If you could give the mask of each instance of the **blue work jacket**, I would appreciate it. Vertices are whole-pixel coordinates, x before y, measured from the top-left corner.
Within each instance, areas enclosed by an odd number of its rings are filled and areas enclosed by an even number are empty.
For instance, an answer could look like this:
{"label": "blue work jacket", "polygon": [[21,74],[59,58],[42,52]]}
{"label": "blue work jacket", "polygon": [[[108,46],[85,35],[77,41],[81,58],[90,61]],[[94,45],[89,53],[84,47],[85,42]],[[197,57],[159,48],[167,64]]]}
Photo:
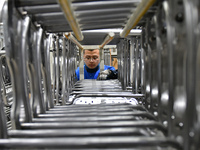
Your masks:
{"label": "blue work jacket", "polygon": [[[84,65],[84,79],[97,79],[98,76],[100,72],[100,68],[98,64],[97,68],[98,67],[96,72],[88,72],[86,68],[88,66]],[[115,68],[111,66],[104,65],[104,70],[108,70],[107,69],[111,70],[115,70]],[[77,80],[81,80],[80,79],[79,66],[76,70],[76,72]]]}

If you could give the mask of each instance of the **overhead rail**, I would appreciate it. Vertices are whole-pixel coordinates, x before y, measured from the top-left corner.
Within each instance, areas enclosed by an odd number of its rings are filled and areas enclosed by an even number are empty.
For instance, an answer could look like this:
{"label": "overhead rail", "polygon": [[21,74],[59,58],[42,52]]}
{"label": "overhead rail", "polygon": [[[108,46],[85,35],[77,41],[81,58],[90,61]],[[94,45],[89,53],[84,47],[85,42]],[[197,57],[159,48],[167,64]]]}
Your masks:
{"label": "overhead rail", "polygon": [[152,5],[153,5],[156,0],[142,0],[142,2],[138,5],[136,9],[129,19],[126,25],[123,30],[120,34],[121,37],[124,38],[130,33],[131,29],[132,29],[138,24],[141,19]]}
{"label": "overhead rail", "polygon": [[66,18],[71,28],[75,35],[78,40],[78,41],[82,41],[84,38],[82,34],[81,30],[77,21],[74,15],[73,9],[72,9],[71,5],[71,1],[65,0],[58,0],[59,5],[61,6],[62,10],[63,11]]}
{"label": "overhead rail", "polygon": [[108,33],[108,34],[102,43],[99,47],[101,49],[107,44],[114,38],[115,34],[114,32],[112,32]]}
{"label": "overhead rail", "polygon": [[65,33],[64,35],[66,38],[70,40],[75,44],[82,50],[85,49],[83,47],[76,39],[71,33]]}

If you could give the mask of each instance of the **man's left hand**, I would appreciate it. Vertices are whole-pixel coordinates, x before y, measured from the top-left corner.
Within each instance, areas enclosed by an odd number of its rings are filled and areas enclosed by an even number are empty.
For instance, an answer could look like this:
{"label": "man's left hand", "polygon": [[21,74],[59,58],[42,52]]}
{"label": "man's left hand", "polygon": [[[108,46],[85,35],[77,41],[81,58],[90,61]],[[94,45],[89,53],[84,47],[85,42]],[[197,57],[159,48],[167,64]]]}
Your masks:
{"label": "man's left hand", "polygon": [[118,72],[116,71],[118,70],[114,70],[114,71],[108,69],[108,70],[101,71],[98,76],[97,79],[98,80],[104,80],[113,79],[117,79]]}
{"label": "man's left hand", "polygon": [[97,79],[98,80],[107,80],[109,75],[111,74],[111,70],[108,69],[108,70],[101,71],[98,76]]}

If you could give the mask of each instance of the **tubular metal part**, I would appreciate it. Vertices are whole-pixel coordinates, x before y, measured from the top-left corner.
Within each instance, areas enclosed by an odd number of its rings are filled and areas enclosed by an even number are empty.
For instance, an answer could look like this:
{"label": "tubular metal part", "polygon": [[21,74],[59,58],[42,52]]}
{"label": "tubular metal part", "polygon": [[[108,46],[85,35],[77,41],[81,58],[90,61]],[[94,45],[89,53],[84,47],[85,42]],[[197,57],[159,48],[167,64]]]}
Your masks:
{"label": "tubular metal part", "polygon": [[45,138],[54,137],[52,138],[59,137],[90,137],[95,136],[93,137],[100,136],[124,136],[128,135],[141,136],[149,136],[148,132],[141,128],[112,128],[102,129],[95,128],[91,129],[63,129],[45,130],[26,130],[22,131],[22,130],[9,131],[9,136],[13,138],[21,138],[25,137],[32,138],[36,138],[41,137]]}
{"label": "tubular metal part", "polygon": [[104,49],[99,49],[100,57],[100,71],[103,71],[104,69]]}
{"label": "tubular metal part", "polygon": [[108,34],[102,43],[99,47],[100,49],[104,49],[102,48],[107,44],[114,38],[115,34],[112,32],[108,33]]}
{"label": "tubular metal part", "polygon": [[75,44],[82,50],[84,49],[82,45],[79,43],[71,33],[65,33],[64,36],[68,39],[70,40]]}
{"label": "tubular metal part", "polygon": [[[25,118],[26,121],[29,122],[31,121],[31,113],[28,105],[26,89],[25,88],[26,77],[24,69],[25,69],[25,60],[21,59],[25,57],[23,57],[22,47],[24,43],[17,43],[13,41],[23,38],[22,39],[27,38],[25,37],[21,37],[21,34],[22,20],[18,20],[17,16],[18,17],[19,17],[15,9],[14,8],[14,3],[9,1],[10,2],[6,2],[3,8],[3,13],[4,13],[3,17],[4,27],[4,39],[8,39],[10,40],[5,40],[5,46],[7,50],[6,53],[8,66],[11,74],[12,83],[13,85],[13,91],[14,95],[13,100],[15,104],[13,106],[11,112],[12,127],[15,128],[20,128],[19,118],[20,116],[20,109],[22,102],[26,105],[25,110],[26,113]],[[26,35],[27,35],[27,29],[22,32]],[[26,26],[27,28],[28,26],[29,22],[25,22],[28,23]],[[16,30],[12,30],[12,31],[9,29],[18,29]],[[16,13],[16,16],[12,15]],[[16,48],[17,50],[14,49]]]}
{"label": "tubular metal part", "polygon": [[50,62],[50,46],[52,42],[52,34],[50,34],[46,40],[46,53],[45,51],[46,59],[45,63],[46,68],[47,78],[47,98],[49,102],[49,107],[52,108],[54,107],[52,94],[51,83],[51,77]]}
{"label": "tubular metal part", "polygon": [[[7,134],[7,127],[6,122],[7,120],[5,116],[6,116],[5,114],[4,105],[3,101],[2,94],[0,94],[0,121],[1,119],[0,124],[0,138],[3,139],[8,137]],[[2,81],[3,83],[2,78],[3,80],[2,76],[2,72],[1,74],[2,70],[2,67],[0,67],[0,90],[2,86]],[[0,66],[2,66],[2,61],[0,61]]]}
{"label": "tubular metal part", "polygon": [[[158,116],[161,121],[167,125],[168,121],[169,113],[168,109],[167,109],[169,105],[169,88],[168,90],[169,84],[169,77],[168,79],[169,74],[167,74],[169,68],[168,63],[169,51],[168,53],[166,34],[167,34],[165,25],[166,23],[166,17],[168,14],[169,8],[168,8],[169,6],[167,2],[163,2],[163,9],[160,9],[157,14],[156,34],[157,39],[160,41],[158,45],[157,43],[157,49],[160,56],[160,78],[158,88],[160,92],[159,99],[159,103]],[[161,31],[163,32],[158,32]]]}
{"label": "tubular metal part", "polygon": [[135,27],[147,11],[153,4],[156,0],[151,0],[147,1],[145,0],[141,0],[143,1],[139,3],[141,4],[139,4],[134,12],[128,21],[125,27],[121,33],[120,32],[120,36],[124,38],[125,37],[129,34],[130,30]]}
{"label": "tubular metal part", "polygon": [[[81,149],[85,148],[86,149],[91,148],[96,149],[97,147],[100,149],[105,147],[108,148],[124,148],[124,147],[128,148],[137,147],[142,148],[151,146],[170,147],[180,150],[182,147],[171,139],[164,138],[146,137],[139,137],[133,136],[127,137],[123,136],[119,137],[111,137],[107,136],[107,137],[87,137],[81,138],[83,137],[79,137],[71,138],[73,137],[67,138],[32,138],[31,142],[30,140],[26,138],[6,139],[2,139],[0,142],[0,147],[3,148],[29,148],[27,149],[36,148],[54,148],[58,149],[62,148],[67,149],[65,148],[73,149],[71,148]],[[80,141],[78,142],[73,142],[75,141]]]}
{"label": "tubular metal part", "polygon": [[[200,104],[199,94],[199,90],[198,90],[200,86],[199,81],[200,80],[199,75],[200,75],[199,68],[200,64],[199,60],[200,56],[199,41],[200,37],[199,14],[199,2],[195,0],[192,1],[184,0],[184,14],[186,15],[186,19],[187,41],[187,63],[186,65],[187,69],[186,78],[187,94],[186,109],[185,113],[186,113],[188,118],[186,120],[184,124],[186,128],[185,130],[183,140],[184,138],[184,147],[185,149],[189,149],[198,148],[200,145],[199,146],[200,139],[200,135],[198,134],[200,130],[200,112],[198,108],[199,108]],[[186,13],[189,11],[193,12],[190,14]],[[195,136],[191,136],[192,133]],[[192,51],[188,50],[191,49]]]}
{"label": "tubular metal part", "polygon": [[55,60],[56,66],[56,104],[60,103],[59,102],[59,98],[60,84],[60,45],[59,40],[59,36],[60,35],[56,36],[56,60],[55,58],[56,62]]}
{"label": "tubular metal part", "polygon": [[[184,132],[182,131],[184,123],[186,120],[182,116],[186,115],[186,108],[187,96],[186,73],[186,63],[187,47],[187,42],[186,36],[184,36],[186,33],[186,24],[180,20],[176,18],[175,20],[170,20],[173,25],[175,30],[173,31],[177,34],[173,34],[173,37],[171,37],[173,41],[177,39],[177,38],[180,39],[176,41],[176,46],[173,42],[168,44],[172,45],[169,49],[171,55],[173,60],[171,66],[168,67],[173,68],[169,71],[172,71],[172,80],[170,80],[170,86],[174,86],[172,88],[173,92],[171,93],[169,91],[169,97],[171,98],[172,104],[170,107],[172,107],[171,115],[172,115],[169,125],[170,129],[169,130],[169,134],[173,136],[175,133],[176,135],[177,136],[175,137],[180,136],[182,137],[178,140],[182,143],[183,143],[183,137]],[[170,16],[171,15],[179,13],[183,13],[184,9],[183,10],[184,4],[184,3],[177,5],[174,1],[170,1],[169,5],[171,12]],[[176,119],[173,120],[174,116]],[[179,70],[178,72],[176,71]],[[176,126],[177,128],[174,127]]]}
{"label": "tubular metal part", "polygon": [[[151,94],[150,95],[151,102],[150,106],[150,111],[157,116],[158,114],[158,102],[159,92],[160,92],[158,88],[159,75],[157,74],[159,73],[158,66],[159,57],[158,54],[159,54],[156,48],[156,43],[157,45],[159,41],[154,36],[156,33],[152,30],[155,29],[155,23],[151,23],[149,30],[149,43],[148,41],[151,51],[151,69],[151,77],[150,90]],[[158,18],[154,17],[151,21],[151,22],[155,22],[157,21],[156,19]]]}
{"label": "tubular metal part", "polygon": [[44,99],[42,91],[42,86],[41,81],[42,83],[41,68],[42,62],[43,60],[41,58],[41,48],[44,46],[42,45],[43,39],[43,30],[41,28],[37,31],[36,32],[36,37],[35,35],[36,41],[36,50],[32,50],[33,58],[33,62],[34,74],[32,82],[33,81],[34,90],[33,88],[35,99],[33,99],[33,105],[34,115],[37,116],[37,113],[45,113],[46,107],[46,99],[44,102]]}
{"label": "tubular metal part", "polygon": [[62,105],[64,105],[66,101],[66,94],[67,90],[66,85],[67,87],[67,80],[66,82],[67,78],[66,80],[67,76],[66,78],[67,64],[67,58],[66,54],[67,56],[67,51],[68,51],[70,50],[65,48],[67,47],[66,45],[66,41],[64,37],[61,39],[63,40],[62,55],[63,59],[62,60]]}
{"label": "tubular metal part", "polygon": [[[22,129],[67,129],[72,128],[100,128],[117,127],[132,127],[149,128],[154,128],[160,130],[164,133],[168,132],[167,131],[165,127],[161,124],[156,121],[136,121],[131,120],[127,121],[115,121],[97,122],[84,122],[81,124],[78,122],[51,122],[51,124],[43,122],[44,123],[22,123],[21,125]],[[48,116],[47,114],[46,116]]]}
{"label": "tubular metal part", "polygon": [[65,16],[68,21],[68,22],[76,37],[79,41],[82,41],[84,37],[83,36],[79,27],[78,22],[77,24],[77,19],[75,18],[73,10],[71,6],[71,1],[62,0],[58,0],[58,2],[60,6],[61,7],[63,12],[64,12]]}

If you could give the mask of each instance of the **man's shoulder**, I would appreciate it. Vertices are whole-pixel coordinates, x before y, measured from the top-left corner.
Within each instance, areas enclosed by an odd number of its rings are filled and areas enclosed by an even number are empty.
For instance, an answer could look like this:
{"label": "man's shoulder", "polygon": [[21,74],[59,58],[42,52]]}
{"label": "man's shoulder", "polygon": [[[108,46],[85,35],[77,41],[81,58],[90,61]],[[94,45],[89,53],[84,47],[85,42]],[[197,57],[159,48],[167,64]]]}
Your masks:
{"label": "man's shoulder", "polygon": [[116,69],[112,66],[104,65],[104,70],[108,70],[107,69],[111,70],[115,70]]}
{"label": "man's shoulder", "polygon": [[79,66],[75,71],[77,79],[77,80],[81,80],[79,78]]}
{"label": "man's shoulder", "polygon": [[79,72],[79,68],[78,66],[75,72],[78,74]]}

